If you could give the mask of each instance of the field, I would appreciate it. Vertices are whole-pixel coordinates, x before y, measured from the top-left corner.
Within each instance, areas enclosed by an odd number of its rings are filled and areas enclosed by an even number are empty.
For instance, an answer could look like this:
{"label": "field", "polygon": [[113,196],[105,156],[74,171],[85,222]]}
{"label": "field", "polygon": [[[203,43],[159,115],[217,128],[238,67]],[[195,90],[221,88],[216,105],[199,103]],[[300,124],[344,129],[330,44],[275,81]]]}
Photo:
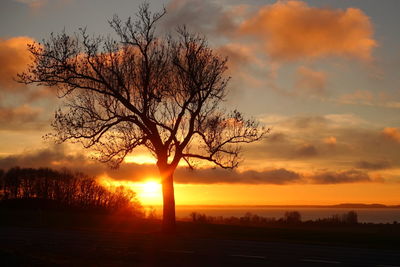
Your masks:
{"label": "field", "polygon": [[400,225],[367,225],[361,224],[350,226],[316,226],[304,225],[292,226],[286,225],[270,227],[258,227],[197,223],[180,221],[177,226],[177,232],[175,236],[164,235],[160,233],[160,222],[156,220],[140,219],[117,215],[24,211],[2,211],[1,212],[0,233],[0,254],[11,265],[90,265],[113,266],[181,266],[197,264],[202,265],[225,265],[242,266],[250,264],[262,266],[267,262],[282,266],[289,266],[295,264],[301,266],[317,266],[318,261],[348,263],[355,266],[375,266],[383,263],[395,266],[399,264],[398,253],[400,249]]}

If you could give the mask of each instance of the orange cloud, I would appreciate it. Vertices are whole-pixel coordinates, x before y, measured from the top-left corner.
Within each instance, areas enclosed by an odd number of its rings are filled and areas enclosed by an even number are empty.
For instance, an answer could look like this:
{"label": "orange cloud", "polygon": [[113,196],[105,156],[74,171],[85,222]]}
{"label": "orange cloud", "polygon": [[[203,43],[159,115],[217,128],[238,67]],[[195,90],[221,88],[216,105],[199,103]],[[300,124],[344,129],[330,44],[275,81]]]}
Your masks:
{"label": "orange cloud", "polygon": [[[335,172],[330,171],[319,173],[311,177],[312,182],[316,184],[331,184],[348,183],[367,182],[371,182],[373,181],[370,176],[366,173],[362,171],[356,170],[349,170],[345,171]],[[375,182],[379,182],[379,179],[378,181]]]}
{"label": "orange cloud", "polygon": [[398,128],[386,127],[388,128],[384,128],[384,130],[382,132],[383,135],[389,139],[393,140],[399,143],[400,143],[400,129]]}
{"label": "orange cloud", "polygon": [[375,97],[372,92],[371,92],[367,90],[356,90],[355,92],[348,94],[346,94],[340,97],[340,101],[341,103],[350,104],[364,104],[368,105],[372,103]]}
{"label": "orange cloud", "polygon": [[26,68],[27,64],[31,62],[31,58],[27,48],[27,44],[35,41],[31,38],[27,37],[16,37],[8,39],[0,39],[0,61],[2,65],[0,69],[0,87],[4,87],[2,89],[10,90],[18,85],[13,79],[17,73],[22,71]]}
{"label": "orange cloud", "polygon": [[325,73],[321,71],[315,71],[309,68],[302,66],[298,68],[297,73],[297,80],[295,85],[297,88],[299,90],[312,95],[321,95],[325,94],[325,90],[327,79],[326,73]]}
{"label": "orange cloud", "polygon": [[373,27],[369,17],[359,9],[355,8],[347,8],[346,10],[310,7],[305,2],[299,1],[279,1],[274,4],[264,6],[252,17],[243,21],[239,29],[239,34],[253,36],[264,41],[263,45],[266,51],[273,60],[282,61],[289,61],[310,58],[318,58],[328,56],[338,56],[355,58],[367,61],[372,59],[372,49],[377,46],[377,42],[373,38]]}
{"label": "orange cloud", "polygon": [[342,104],[361,105],[374,106],[390,108],[395,109],[400,109],[400,103],[398,94],[391,94],[383,91],[377,92],[366,90],[356,90],[354,92],[340,96],[337,100],[338,103]]}
{"label": "orange cloud", "polygon": [[218,48],[218,53],[224,56],[227,56],[229,60],[228,61],[229,67],[233,69],[236,69],[248,64],[259,64],[261,63],[254,53],[254,50],[253,50],[248,46],[235,43],[229,43],[227,44],[222,46]]}
{"label": "orange cloud", "polygon": [[337,144],[337,139],[335,137],[331,136],[329,137],[327,137],[323,139],[323,141],[325,144],[333,146]]}

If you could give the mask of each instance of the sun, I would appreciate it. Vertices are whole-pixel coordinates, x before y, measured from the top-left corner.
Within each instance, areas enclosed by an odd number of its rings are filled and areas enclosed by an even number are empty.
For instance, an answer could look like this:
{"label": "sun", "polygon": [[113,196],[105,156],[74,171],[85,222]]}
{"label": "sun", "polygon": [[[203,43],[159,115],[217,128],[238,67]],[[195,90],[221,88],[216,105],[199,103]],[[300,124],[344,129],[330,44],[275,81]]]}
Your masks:
{"label": "sun", "polygon": [[154,181],[148,181],[142,184],[142,192],[148,194],[158,194],[160,190],[160,184],[158,182]]}
{"label": "sun", "polygon": [[161,204],[162,200],[162,193],[161,184],[157,181],[153,180],[149,180],[142,183],[138,183],[137,185],[138,189],[137,191],[139,200],[143,202],[143,204]]}
{"label": "sun", "polygon": [[162,205],[162,187],[158,179],[154,178],[149,178],[141,182],[136,182],[121,180],[117,181],[105,176],[104,177],[100,177],[98,181],[103,185],[107,187],[114,187],[123,186],[132,190],[136,193],[138,200],[144,205]]}

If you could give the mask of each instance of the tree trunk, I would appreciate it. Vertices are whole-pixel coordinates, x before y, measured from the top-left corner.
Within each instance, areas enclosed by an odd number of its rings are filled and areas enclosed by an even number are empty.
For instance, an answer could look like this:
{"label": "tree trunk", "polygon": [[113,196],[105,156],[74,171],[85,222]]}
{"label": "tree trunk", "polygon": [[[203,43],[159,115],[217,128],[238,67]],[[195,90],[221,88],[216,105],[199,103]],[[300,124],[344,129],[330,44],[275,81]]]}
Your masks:
{"label": "tree trunk", "polygon": [[173,177],[173,172],[168,172],[168,174],[162,178],[163,203],[163,212],[162,231],[165,233],[174,233],[176,229],[175,206],[174,192]]}

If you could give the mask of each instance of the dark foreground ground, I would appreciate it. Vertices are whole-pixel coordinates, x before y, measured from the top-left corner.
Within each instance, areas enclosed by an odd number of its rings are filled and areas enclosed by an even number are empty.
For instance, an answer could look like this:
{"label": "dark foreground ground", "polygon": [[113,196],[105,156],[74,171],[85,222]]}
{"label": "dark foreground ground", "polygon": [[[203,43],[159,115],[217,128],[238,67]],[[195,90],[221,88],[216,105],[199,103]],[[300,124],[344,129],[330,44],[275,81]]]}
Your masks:
{"label": "dark foreground ground", "polygon": [[178,233],[174,236],[167,236],[159,233],[159,221],[132,220],[116,216],[85,215],[45,214],[38,216],[31,214],[1,213],[0,232],[0,266],[400,266],[400,244],[399,227],[395,225],[338,227],[270,227],[259,228],[255,227],[195,224],[181,221],[178,225]]}

